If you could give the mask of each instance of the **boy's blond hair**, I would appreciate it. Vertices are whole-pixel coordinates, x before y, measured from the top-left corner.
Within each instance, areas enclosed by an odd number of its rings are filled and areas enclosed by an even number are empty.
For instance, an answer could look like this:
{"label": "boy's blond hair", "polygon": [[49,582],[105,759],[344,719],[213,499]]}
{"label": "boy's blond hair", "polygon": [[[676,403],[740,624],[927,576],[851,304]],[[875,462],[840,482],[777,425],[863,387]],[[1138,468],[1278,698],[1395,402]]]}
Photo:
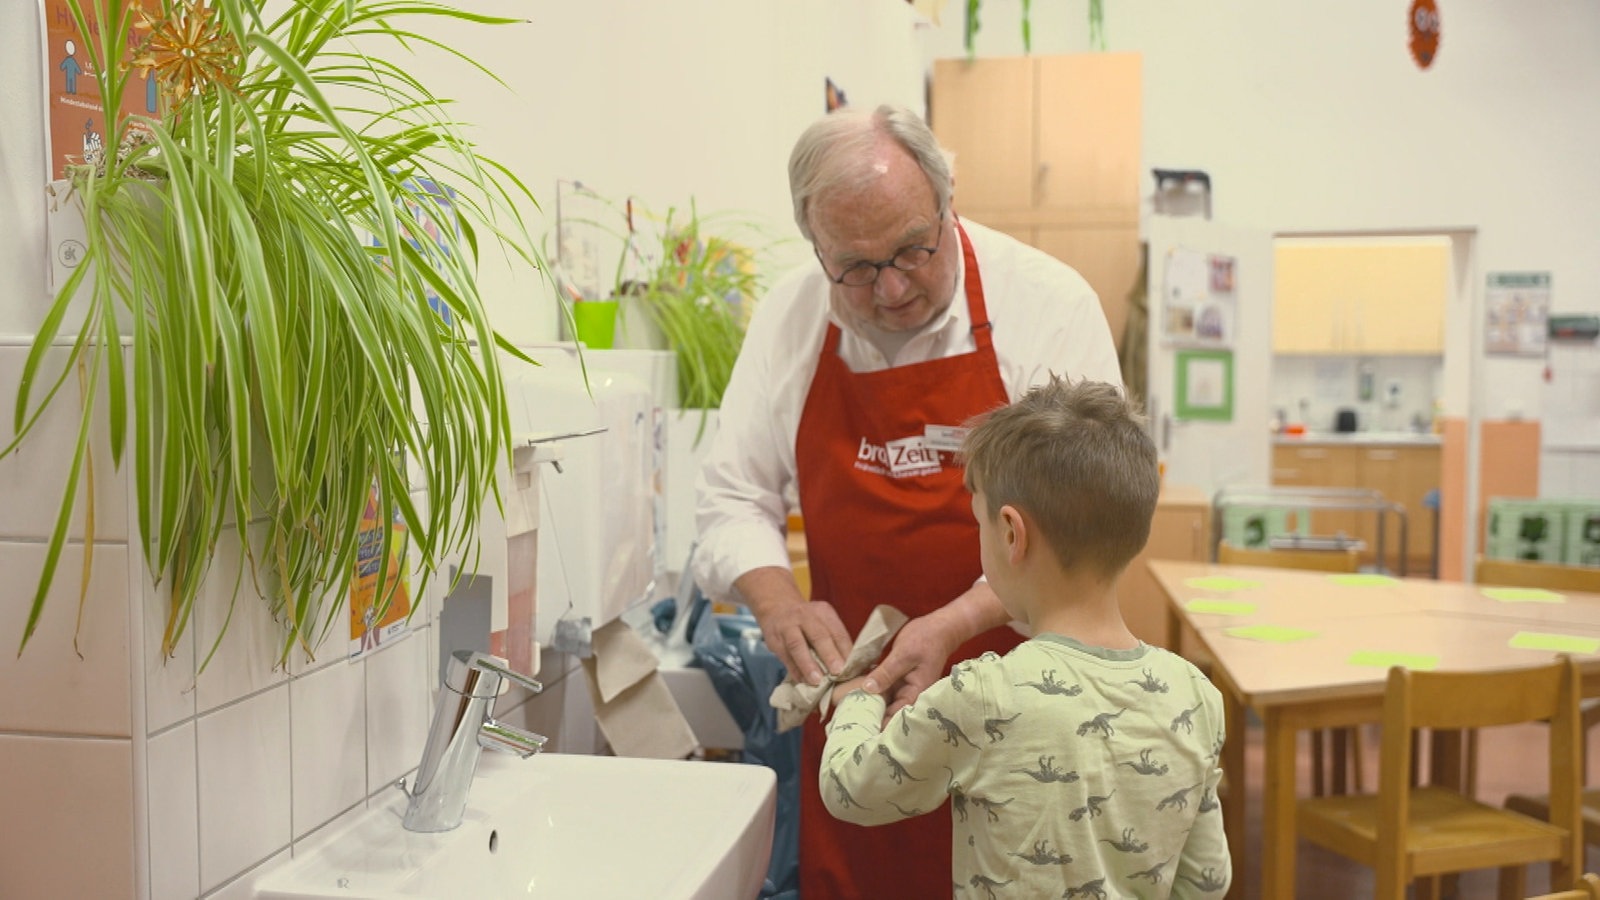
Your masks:
{"label": "boy's blond hair", "polygon": [[1107,576],[1115,576],[1141,551],[1147,540],[1160,485],[1155,445],[1144,429],[1144,415],[1112,384],[1052,376],[1048,383],[1034,387],[1017,401],[975,419],[963,445],[968,490],[984,492],[987,516],[994,517],[1002,506],[1011,505],[1024,512],[1067,570],[1085,565]]}

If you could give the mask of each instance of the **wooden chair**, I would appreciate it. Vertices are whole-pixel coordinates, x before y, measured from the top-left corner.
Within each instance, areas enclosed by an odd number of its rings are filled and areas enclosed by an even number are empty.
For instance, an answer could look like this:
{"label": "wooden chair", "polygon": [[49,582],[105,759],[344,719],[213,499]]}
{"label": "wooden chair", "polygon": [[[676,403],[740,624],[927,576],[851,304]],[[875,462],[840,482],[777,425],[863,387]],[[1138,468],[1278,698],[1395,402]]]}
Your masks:
{"label": "wooden chair", "polygon": [[[1500,868],[1500,897],[1524,898],[1526,864],[1552,861],[1552,884],[1568,883],[1581,869],[1581,824],[1577,802],[1580,735],[1578,712],[1579,674],[1571,658],[1562,657],[1551,663],[1526,668],[1485,672],[1426,672],[1394,667],[1389,672],[1384,704],[1378,793],[1303,799],[1297,807],[1297,827],[1302,838],[1375,869],[1377,900],[1400,900],[1413,879],[1482,868]],[[1411,784],[1417,729],[1469,729],[1543,720],[1551,721],[1547,766],[1554,801],[1551,821],[1543,821],[1482,803],[1451,787]]]}
{"label": "wooden chair", "polygon": [[[1485,586],[1539,588],[1554,591],[1577,591],[1600,594],[1600,568],[1594,568],[1515,560],[1486,559],[1480,556],[1475,562],[1474,583]],[[1466,735],[1464,744],[1463,777],[1468,790],[1475,790],[1479,765],[1478,736],[1473,732]],[[1580,715],[1583,732],[1586,736],[1600,721],[1600,697],[1580,701]],[[1530,810],[1545,802],[1540,796],[1522,797],[1523,809]],[[1587,752],[1585,748],[1580,784],[1587,785]],[[1600,844],[1600,840],[1590,839],[1590,843]]]}
{"label": "wooden chair", "polygon": [[[1353,728],[1312,731],[1312,788],[1315,795],[1345,792],[1348,778],[1358,792],[1364,789],[1364,767],[1360,730]],[[1222,540],[1218,546],[1218,562],[1222,564],[1299,569],[1340,573],[1353,573],[1359,570],[1359,551],[1353,547],[1334,550],[1312,549],[1257,549],[1238,547]]]}
{"label": "wooden chair", "polygon": [[1545,894],[1529,898],[1529,900],[1600,900],[1600,877],[1592,873],[1587,873],[1577,883],[1574,889]]}

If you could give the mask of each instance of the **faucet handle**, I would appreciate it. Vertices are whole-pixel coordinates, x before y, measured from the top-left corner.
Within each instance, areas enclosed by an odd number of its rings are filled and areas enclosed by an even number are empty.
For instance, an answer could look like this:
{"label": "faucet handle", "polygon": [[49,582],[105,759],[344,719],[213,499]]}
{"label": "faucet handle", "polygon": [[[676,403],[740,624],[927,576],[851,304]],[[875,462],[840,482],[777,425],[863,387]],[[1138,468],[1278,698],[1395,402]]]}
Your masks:
{"label": "faucet handle", "polygon": [[[512,681],[536,693],[542,692],[543,685],[535,679],[512,670],[497,658],[479,651],[456,650],[452,654],[452,660],[447,675],[446,686],[459,693],[471,696],[493,696],[498,693],[501,679]],[[483,684],[483,691],[478,689],[480,680],[476,673],[495,676],[494,680]]]}

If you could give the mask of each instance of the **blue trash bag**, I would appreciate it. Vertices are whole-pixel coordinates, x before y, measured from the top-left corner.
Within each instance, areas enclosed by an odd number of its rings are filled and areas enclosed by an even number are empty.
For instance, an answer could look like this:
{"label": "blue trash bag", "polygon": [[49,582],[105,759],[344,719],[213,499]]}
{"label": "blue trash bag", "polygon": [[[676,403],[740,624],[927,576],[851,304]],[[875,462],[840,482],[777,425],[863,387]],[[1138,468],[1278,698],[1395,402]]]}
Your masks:
{"label": "blue trash bag", "polygon": [[764,765],[776,772],[776,818],[772,852],[766,882],[759,896],[763,900],[799,900],[798,848],[801,729],[778,735],[776,710],[769,703],[770,694],[786,677],[786,668],[766,646],[754,616],[713,613],[706,597],[695,587],[689,607],[688,628],[696,665],[706,670],[714,688],[743,733],[745,744],[741,758],[744,763]]}

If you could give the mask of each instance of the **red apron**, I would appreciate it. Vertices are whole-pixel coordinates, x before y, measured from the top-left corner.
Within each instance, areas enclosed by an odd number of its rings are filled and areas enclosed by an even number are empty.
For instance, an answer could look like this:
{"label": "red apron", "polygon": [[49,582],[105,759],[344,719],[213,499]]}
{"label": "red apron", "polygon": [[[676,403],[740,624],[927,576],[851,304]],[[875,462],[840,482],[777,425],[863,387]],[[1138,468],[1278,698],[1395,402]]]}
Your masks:
{"label": "red apron", "polygon": [[[831,601],[850,635],[858,634],[875,605],[891,604],[913,618],[934,611],[968,589],[981,574],[978,535],[962,473],[951,454],[923,447],[926,425],[957,425],[1009,401],[999,370],[974,252],[958,222],[965,269],[965,289],[976,348],[972,353],[865,373],[852,373],[838,354],[841,330],[830,324],[797,431],[797,475],[814,599]],[[801,900],[886,900],[951,896],[949,863],[928,865],[928,859],[945,859],[951,845],[951,818],[943,809],[896,824],[869,828],[837,821],[825,809],[816,783],[826,735],[815,717],[804,724],[801,765],[799,863]],[[1021,640],[1012,630],[1001,627],[961,645],[954,659],[974,657],[989,649],[1005,653]]]}

